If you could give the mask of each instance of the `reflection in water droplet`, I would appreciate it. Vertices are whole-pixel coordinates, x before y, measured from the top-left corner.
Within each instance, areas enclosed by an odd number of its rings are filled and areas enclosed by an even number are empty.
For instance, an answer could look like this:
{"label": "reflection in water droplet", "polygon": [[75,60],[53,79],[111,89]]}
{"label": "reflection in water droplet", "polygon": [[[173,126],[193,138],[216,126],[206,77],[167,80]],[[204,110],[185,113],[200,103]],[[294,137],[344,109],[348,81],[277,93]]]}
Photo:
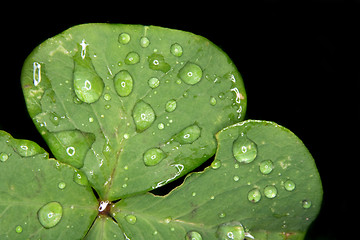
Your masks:
{"label": "reflection in water droplet", "polygon": [[179,133],[175,136],[174,140],[180,143],[181,144],[188,144],[192,143],[199,138],[201,134],[201,130],[199,126],[195,124],[186,128]]}
{"label": "reflection in water droplet", "polygon": [[201,234],[195,231],[191,231],[187,232],[185,239],[188,240],[202,240],[202,238]]}
{"label": "reflection in water droplet", "polygon": [[259,168],[261,173],[265,175],[269,174],[270,173],[271,173],[274,167],[274,165],[272,161],[270,160],[265,160],[261,162]]}
{"label": "reflection in water droplet", "polygon": [[264,194],[266,197],[271,199],[276,197],[277,195],[277,189],[276,187],[272,185],[269,185],[265,187],[264,190]]}
{"label": "reflection in water droplet", "polygon": [[135,224],[137,220],[136,216],[129,214],[131,215],[126,215],[125,218],[126,221],[131,224]]}
{"label": "reflection in water droplet", "polygon": [[285,180],[284,186],[287,191],[293,191],[295,188],[296,187],[295,182],[294,182],[291,180],[287,180],[286,182]]}
{"label": "reflection in water droplet", "polygon": [[307,200],[303,200],[302,203],[302,207],[306,209],[310,208],[312,204],[311,201]]}
{"label": "reflection in water droplet", "polygon": [[168,112],[172,112],[176,109],[177,105],[177,104],[176,100],[172,99],[173,100],[170,100],[166,103],[165,108],[166,111]]}
{"label": "reflection in water droplet", "polygon": [[129,52],[125,58],[124,62],[129,65],[137,64],[140,60],[140,57],[138,53],[134,52],[130,52],[130,54]]}
{"label": "reflection in water droplet", "polygon": [[39,209],[38,213],[37,213],[39,221],[44,228],[51,228],[57,225],[60,221],[62,217],[63,211],[63,209],[59,202],[51,202],[49,203],[48,203]]}
{"label": "reflection in water droplet", "polygon": [[22,233],[23,229],[22,226],[18,225],[17,227],[16,225],[15,232],[18,233]]}
{"label": "reflection in water droplet", "polygon": [[248,194],[248,200],[251,202],[256,203],[260,201],[261,199],[261,193],[259,189],[255,188],[255,189],[250,190]]}
{"label": "reflection in water droplet", "polygon": [[183,68],[181,68],[178,74],[178,77],[186,83],[186,84],[193,85],[197,83],[201,80],[203,72],[199,65],[195,64],[196,63],[187,62]]}
{"label": "reflection in water droplet", "polygon": [[1,152],[0,155],[0,162],[6,162],[4,161],[8,160],[9,157],[8,154],[7,154],[3,152]]}
{"label": "reflection in water droplet", "polygon": [[161,55],[156,53],[153,53],[152,55],[148,57],[149,64],[149,68],[153,70],[160,71],[164,72],[164,73],[168,72],[171,68],[169,64],[165,62],[164,56]]}
{"label": "reflection in water droplet", "polygon": [[219,226],[216,232],[216,234],[219,240],[243,240],[245,237],[245,232],[243,227],[241,223],[237,222],[228,222],[230,223],[226,223]]}
{"label": "reflection in water droplet", "polygon": [[119,34],[119,35],[118,39],[119,43],[124,44],[128,44],[130,42],[131,38],[129,34],[124,32],[124,33]]}
{"label": "reflection in water droplet", "polygon": [[221,167],[221,161],[219,160],[214,160],[211,164],[211,168],[213,169],[217,169]]}
{"label": "reflection in water droplet", "polygon": [[144,153],[143,159],[146,166],[153,166],[157,164],[166,157],[166,155],[161,149],[157,148],[153,148],[148,150]]}
{"label": "reflection in water droplet", "polygon": [[183,49],[181,45],[177,43],[173,43],[175,44],[172,44],[170,48],[170,52],[175,56],[179,57],[182,56],[183,52]]}
{"label": "reflection in water droplet", "polygon": [[115,75],[114,79],[114,83],[115,89],[118,95],[122,97],[128,96],[132,91],[133,89],[133,79],[129,72],[125,70],[123,70],[121,71]]}
{"label": "reflection in water droplet", "polygon": [[84,186],[88,185],[88,180],[85,174],[86,173],[84,173],[80,170],[75,170],[73,178],[74,182],[80,185]]}
{"label": "reflection in water droplet", "polygon": [[158,78],[153,77],[148,80],[148,85],[152,88],[154,89],[155,88],[159,86],[160,82]]}
{"label": "reflection in water droplet", "polygon": [[132,115],[138,132],[142,132],[143,131],[150,127],[155,120],[155,113],[151,106],[143,101],[142,100],[138,102],[137,102],[133,110],[133,111]]}
{"label": "reflection in water droplet", "polygon": [[253,161],[256,158],[257,154],[257,148],[256,144],[245,136],[241,135],[238,139],[234,141],[233,146],[233,154],[237,161],[241,162],[242,163],[249,163]]}
{"label": "reflection in water droplet", "polygon": [[141,47],[145,48],[149,46],[150,42],[150,40],[146,37],[145,36],[140,39],[140,43]]}

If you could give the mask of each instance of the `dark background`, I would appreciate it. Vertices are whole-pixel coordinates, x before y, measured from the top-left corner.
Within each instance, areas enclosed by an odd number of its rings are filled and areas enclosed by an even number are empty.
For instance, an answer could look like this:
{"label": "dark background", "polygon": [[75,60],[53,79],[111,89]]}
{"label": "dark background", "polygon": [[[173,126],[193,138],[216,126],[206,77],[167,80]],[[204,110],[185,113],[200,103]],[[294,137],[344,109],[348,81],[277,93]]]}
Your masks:
{"label": "dark background", "polygon": [[218,2],[208,1],[205,6],[200,2],[138,2],[123,4],[125,2],[49,2],[11,3],[3,7],[1,19],[2,30],[1,37],[2,48],[1,53],[2,64],[0,92],[0,129],[6,130],[16,138],[23,138],[35,141],[46,149],[46,145],[37,132],[27,112],[20,85],[20,75],[23,62],[33,49],[42,42],[74,25],[91,22],[128,23],[148,25],[155,25],[189,31],[207,38],[222,48],[235,63],[243,77],[248,95],[248,105],[247,118],[273,121],[290,129],[304,142],[314,157],[323,182],[324,198],[321,213],[311,228],[307,239],[345,239],[345,235],[351,236],[358,229],[350,229],[348,225],[355,220],[349,218],[355,210],[359,181],[355,179],[352,171],[358,164],[357,146],[359,142],[359,102],[357,98],[359,87],[359,52],[355,44],[359,45],[359,41],[355,39],[360,28],[359,13],[359,1],[316,0],[312,1],[269,1],[222,1]]}

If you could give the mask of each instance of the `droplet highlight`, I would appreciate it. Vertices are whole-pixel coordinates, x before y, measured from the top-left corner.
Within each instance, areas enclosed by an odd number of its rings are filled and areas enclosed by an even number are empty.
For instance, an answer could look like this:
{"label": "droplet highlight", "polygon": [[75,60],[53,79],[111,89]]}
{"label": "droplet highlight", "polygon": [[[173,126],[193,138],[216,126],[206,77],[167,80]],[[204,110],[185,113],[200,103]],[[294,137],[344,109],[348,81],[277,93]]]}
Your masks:
{"label": "droplet highlight", "polygon": [[38,219],[40,223],[43,227],[48,229],[49,228],[55,227],[60,221],[62,217],[63,213],[63,209],[60,203],[56,202],[50,202],[40,208],[37,214],[38,215]]}
{"label": "droplet highlight", "polygon": [[238,139],[234,141],[233,146],[233,154],[236,160],[241,163],[249,163],[255,160],[255,159],[257,155],[257,147],[255,143],[242,134]]}
{"label": "droplet highlight", "polygon": [[272,185],[269,185],[265,187],[264,190],[264,194],[267,198],[271,199],[276,197],[277,195],[277,189],[276,187]]}
{"label": "droplet highlight", "polygon": [[119,96],[124,97],[129,96],[133,89],[133,79],[129,72],[125,70],[123,70],[121,71],[115,75],[114,80],[114,86],[116,91]]}
{"label": "droplet highlight", "polygon": [[179,133],[175,136],[174,140],[180,143],[181,144],[190,144],[197,140],[201,135],[201,131],[200,127],[196,124],[194,124],[184,129]]}
{"label": "droplet highlight", "polygon": [[166,157],[166,156],[165,152],[158,148],[154,148],[150,149],[145,152],[143,157],[144,163],[147,166],[152,166],[156,165]]}
{"label": "droplet highlight", "polygon": [[141,100],[142,101],[137,102],[133,110],[133,111],[132,115],[138,132],[141,132],[145,130],[150,127],[155,120],[155,118],[156,116],[154,111],[150,105]]}
{"label": "droplet highlight", "polygon": [[229,222],[231,223],[226,223],[219,226],[216,232],[216,234],[219,240],[243,240],[245,237],[245,231],[241,223],[237,222]]}
{"label": "droplet highlight", "polygon": [[187,62],[180,70],[178,74],[178,77],[187,84],[192,85],[196,84],[197,83],[201,80],[203,72],[199,65],[195,64],[196,63]]}

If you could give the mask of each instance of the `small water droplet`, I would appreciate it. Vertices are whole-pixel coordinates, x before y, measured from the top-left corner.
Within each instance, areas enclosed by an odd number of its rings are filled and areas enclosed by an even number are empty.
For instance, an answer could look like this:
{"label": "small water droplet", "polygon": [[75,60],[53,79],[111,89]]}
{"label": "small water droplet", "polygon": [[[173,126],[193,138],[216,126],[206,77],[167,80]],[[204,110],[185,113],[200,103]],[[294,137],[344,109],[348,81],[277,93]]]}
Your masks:
{"label": "small water droplet", "polygon": [[225,98],[225,94],[222,92],[220,92],[218,96],[219,99],[223,100]]}
{"label": "small water droplet", "polygon": [[105,93],[103,97],[105,99],[103,100],[110,101],[111,99],[111,95],[109,93]]}
{"label": "small water droplet", "polygon": [[199,126],[195,124],[188,127],[183,130],[178,134],[173,139],[181,144],[188,144],[192,143],[199,138],[201,134],[201,130]]}
{"label": "small water droplet", "polygon": [[196,63],[187,62],[180,70],[178,74],[178,77],[186,83],[186,84],[193,85],[197,83],[201,80],[203,72],[199,65],[195,64]]}
{"label": "small water droplet", "polygon": [[310,208],[312,204],[311,201],[307,200],[303,200],[302,202],[302,206],[305,210],[306,209]]}
{"label": "small water droplet", "polygon": [[219,226],[216,232],[216,234],[219,240],[243,240],[245,237],[245,232],[243,227],[241,223],[237,222],[229,222],[231,223],[226,223]]}
{"label": "small water droplet", "polygon": [[256,159],[257,153],[257,148],[256,144],[245,136],[241,135],[238,139],[234,141],[233,146],[233,154],[236,160],[242,163],[249,163]]}
{"label": "small water droplet", "polygon": [[296,187],[295,182],[293,182],[293,181],[289,179],[290,180],[285,181],[284,186],[287,191],[293,191]]}
{"label": "small water droplet", "polygon": [[142,132],[143,131],[150,127],[155,120],[155,113],[151,106],[143,101],[142,100],[138,102],[137,102],[133,110],[133,111],[132,115],[138,132]]}
{"label": "small water droplet", "polygon": [[213,106],[215,106],[217,102],[216,98],[214,97],[210,97],[210,104]]}
{"label": "small water droplet", "polygon": [[131,38],[129,34],[124,32],[124,33],[119,34],[119,35],[118,39],[119,43],[124,44],[128,44],[130,42]]}
{"label": "small water droplet", "polygon": [[164,223],[168,224],[172,221],[172,217],[168,217],[164,219]]}
{"label": "small water droplet", "polygon": [[158,126],[159,131],[160,130],[164,129],[165,125],[163,123],[159,123]]}
{"label": "small water droplet", "polygon": [[195,231],[191,231],[187,232],[185,239],[188,240],[202,240],[202,238],[201,234]]}
{"label": "small water droplet", "polygon": [[122,97],[126,97],[127,96],[132,92],[133,88],[133,79],[129,72],[125,70],[123,70],[121,71],[115,75],[114,79],[114,83],[115,89],[118,95]]}
{"label": "small water droplet", "polygon": [[125,220],[129,223],[133,225],[134,224],[135,224],[137,220],[136,216],[130,214],[125,216]]}
{"label": "small water droplet", "polygon": [[84,186],[88,185],[88,180],[85,174],[86,173],[84,173],[80,170],[75,170],[73,178],[74,182],[75,182],[80,185]]}
{"label": "small water droplet", "polygon": [[171,54],[172,54],[177,57],[178,57],[182,56],[183,52],[183,49],[181,45],[177,43],[175,43],[171,45],[170,50]]}
{"label": "small water droplet", "polygon": [[270,160],[265,160],[260,163],[259,169],[262,174],[266,175],[271,173],[274,167],[274,165],[272,161]]}
{"label": "small water droplet", "polygon": [[155,88],[159,86],[160,82],[158,78],[154,77],[150,78],[148,81],[148,85],[152,88],[154,89]]}
{"label": "small water droplet", "polygon": [[150,40],[146,37],[145,36],[141,38],[140,41],[140,46],[144,48],[148,47],[150,43]]}
{"label": "small water droplet", "polygon": [[88,119],[90,123],[94,122],[94,118],[92,117],[91,117]]}
{"label": "small water droplet", "polygon": [[63,211],[63,209],[59,202],[50,202],[40,208],[37,214],[38,215],[38,219],[41,224],[44,228],[51,228],[57,225],[60,221],[62,217]]}
{"label": "small water droplet", "polygon": [[226,217],[226,214],[222,212],[221,213],[220,212],[218,216],[220,217],[218,218],[222,218]]}
{"label": "small water droplet", "polygon": [[65,182],[61,182],[58,184],[58,188],[62,190],[66,187],[66,183]]}
{"label": "small water droplet", "polygon": [[261,193],[259,189],[255,188],[251,190],[250,190],[248,194],[248,200],[251,202],[256,203],[260,201],[261,199]]}
{"label": "small water droplet", "polygon": [[169,71],[171,68],[169,64],[165,62],[164,56],[160,55],[162,54],[153,53],[152,55],[148,57],[149,67],[150,69],[158,71],[161,71],[165,73]]}
{"label": "small water droplet", "polygon": [[177,104],[176,100],[172,99],[173,100],[170,100],[166,103],[165,108],[166,111],[168,112],[172,112],[176,109],[177,105]]}
{"label": "small water droplet", "polygon": [[234,176],[233,179],[235,182],[239,181],[239,176]]}
{"label": "small water droplet", "polygon": [[156,165],[167,156],[166,155],[161,149],[157,148],[153,148],[148,150],[144,153],[143,159],[146,166],[152,166]]}
{"label": "small water droplet", "polygon": [[138,53],[134,52],[129,52],[131,53],[128,53],[124,60],[125,64],[131,65],[136,64],[140,61],[140,57]]}
{"label": "small water droplet", "polygon": [[214,169],[219,169],[221,166],[221,161],[219,160],[214,160],[211,164],[211,168]]}
{"label": "small water droplet", "polygon": [[22,233],[23,229],[22,226],[18,225],[17,227],[16,225],[15,232],[18,233]]}
{"label": "small water droplet", "polygon": [[276,187],[272,185],[269,185],[265,187],[264,190],[264,194],[266,197],[271,199],[276,197],[277,195],[277,189]]}
{"label": "small water droplet", "polygon": [[6,153],[2,152],[0,154],[0,161],[3,162],[7,161],[9,157],[10,156]]}

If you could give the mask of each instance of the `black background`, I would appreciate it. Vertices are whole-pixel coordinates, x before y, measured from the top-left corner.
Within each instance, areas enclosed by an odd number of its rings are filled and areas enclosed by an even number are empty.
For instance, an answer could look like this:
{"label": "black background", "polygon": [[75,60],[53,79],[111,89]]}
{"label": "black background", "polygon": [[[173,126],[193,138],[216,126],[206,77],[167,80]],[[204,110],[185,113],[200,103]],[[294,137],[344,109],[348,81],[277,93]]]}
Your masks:
{"label": "black background", "polygon": [[359,46],[359,41],[355,39],[360,27],[358,15],[360,10],[358,1],[315,0],[311,1],[269,1],[209,1],[205,4],[200,2],[132,2],[110,2],[49,2],[11,3],[2,9],[1,57],[2,61],[0,101],[0,129],[7,131],[16,138],[23,138],[35,141],[47,149],[46,145],[37,132],[27,112],[20,85],[20,75],[23,62],[29,53],[43,41],[77,24],[93,22],[126,23],[132,24],[155,25],[187,31],[206,37],[224,50],[235,63],[243,77],[248,97],[248,105],[247,118],[273,121],[290,129],[305,143],[315,159],[322,179],[324,190],[324,198],[321,213],[308,234],[308,239],[344,239],[347,233],[350,237],[356,229],[350,230],[348,224],[357,219],[349,219],[355,208],[359,182],[355,180],[352,170],[358,165],[357,145],[359,144],[359,102],[357,98],[359,88],[359,52],[355,43]]}

